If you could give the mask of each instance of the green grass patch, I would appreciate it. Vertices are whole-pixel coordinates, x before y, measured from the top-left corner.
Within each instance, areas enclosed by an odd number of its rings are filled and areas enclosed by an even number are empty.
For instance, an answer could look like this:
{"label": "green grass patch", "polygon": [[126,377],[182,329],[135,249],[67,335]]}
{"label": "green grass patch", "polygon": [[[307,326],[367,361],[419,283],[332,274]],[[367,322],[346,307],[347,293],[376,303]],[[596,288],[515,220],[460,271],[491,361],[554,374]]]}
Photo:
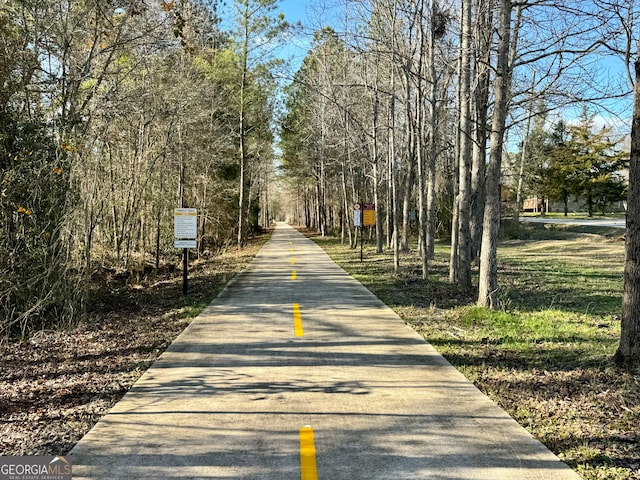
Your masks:
{"label": "green grass patch", "polygon": [[501,308],[496,311],[475,306],[475,298],[462,296],[448,281],[449,247],[446,242],[437,243],[435,257],[429,264],[429,279],[423,282],[416,250],[401,254],[401,272],[393,273],[393,255],[388,251],[376,255],[373,245],[365,245],[364,261],[360,263],[360,253],[332,238],[313,238],[334,260],[392,308],[482,390],[587,480],[604,479],[640,479],[640,437],[637,426],[640,421],[640,381],[637,375],[616,369],[611,362],[620,335],[620,313],[623,282],[624,245],[619,231],[612,233],[606,228],[599,235],[597,227],[547,228],[543,225],[525,225],[499,247],[499,297]]}

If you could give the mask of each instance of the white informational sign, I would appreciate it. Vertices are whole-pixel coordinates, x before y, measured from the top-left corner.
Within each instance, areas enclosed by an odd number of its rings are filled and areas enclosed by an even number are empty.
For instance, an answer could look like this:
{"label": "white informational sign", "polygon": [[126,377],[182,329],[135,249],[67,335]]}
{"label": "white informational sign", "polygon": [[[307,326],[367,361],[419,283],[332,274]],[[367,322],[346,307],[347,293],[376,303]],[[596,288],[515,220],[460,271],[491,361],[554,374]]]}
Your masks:
{"label": "white informational sign", "polygon": [[174,242],[174,247],[180,249],[193,249],[197,248],[197,241],[195,240],[183,240],[175,239]]}
{"label": "white informational sign", "polygon": [[174,238],[179,239],[194,240],[197,238],[198,226],[197,209],[193,208],[176,208],[174,211]]}
{"label": "white informational sign", "polygon": [[361,227],[362,225],[362,215],[361,210],[354,210],[354,226],[357,227]]}

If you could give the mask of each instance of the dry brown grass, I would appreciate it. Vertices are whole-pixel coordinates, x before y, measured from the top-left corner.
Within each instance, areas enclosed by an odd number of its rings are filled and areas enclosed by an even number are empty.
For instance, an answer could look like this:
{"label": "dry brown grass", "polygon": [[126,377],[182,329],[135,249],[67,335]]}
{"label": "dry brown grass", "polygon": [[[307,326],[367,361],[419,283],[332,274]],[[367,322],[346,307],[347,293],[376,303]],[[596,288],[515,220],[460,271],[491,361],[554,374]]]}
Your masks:
{"label": "dry brown grass", "polygon": [[89,318],[81,325],[68,331],[38,333],[25,342],[0,346],[0,455],[8,456],[65,454],[131,387],[142,374],[188,324],[215,296],[234,275],[244,268],[268,239],[268,235],[262,235],[241,251],[234,249],[216,257],[195,262],[191,267],[188,297],[183,296],[179,268],[176,273],[132,278],[126,274],[111,273],[103,278],[102,286],[94,291]]}

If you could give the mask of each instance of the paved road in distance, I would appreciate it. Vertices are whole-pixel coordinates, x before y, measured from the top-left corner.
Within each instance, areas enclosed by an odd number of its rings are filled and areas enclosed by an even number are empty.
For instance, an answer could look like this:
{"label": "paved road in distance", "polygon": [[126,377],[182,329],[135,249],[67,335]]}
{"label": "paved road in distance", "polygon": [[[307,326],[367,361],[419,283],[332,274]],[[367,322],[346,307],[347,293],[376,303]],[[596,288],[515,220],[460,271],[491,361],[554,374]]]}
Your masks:
{"label": "paved road in distance", "polygon": [[618,220],[606,219],[586,219],[558,218],[536,217],[520,217],[520,222],[531,223],[556,224],[588,226],[599,226],[615,228],[626,228],[626,221],[623,219]]}

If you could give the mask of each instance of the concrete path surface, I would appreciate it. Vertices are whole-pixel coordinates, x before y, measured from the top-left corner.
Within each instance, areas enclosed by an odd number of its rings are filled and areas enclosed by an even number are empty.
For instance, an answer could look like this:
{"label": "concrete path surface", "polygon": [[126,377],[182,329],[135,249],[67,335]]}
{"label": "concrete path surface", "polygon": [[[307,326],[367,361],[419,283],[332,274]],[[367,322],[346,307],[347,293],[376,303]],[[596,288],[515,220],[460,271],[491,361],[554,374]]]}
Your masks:
{"label": "concrete path surface", "polygon": [[626,227],[626,219],[601,219],[597,218],[591,219],[560,218],[542,217],[525,217],[521,216],[519,221],[526,223],[556,224],[563,225],[588,226],[596,226],[625,229]]}
{"label": "concrete path surface", "polygon": [[115,407],[71,451],[74,479],[299,479],[303,480],[406,479],[576,480],[580,478],[477,389],[369,291],[338,267],[318,246],[288,226],[281,223],[255,259],[179,337]]}

